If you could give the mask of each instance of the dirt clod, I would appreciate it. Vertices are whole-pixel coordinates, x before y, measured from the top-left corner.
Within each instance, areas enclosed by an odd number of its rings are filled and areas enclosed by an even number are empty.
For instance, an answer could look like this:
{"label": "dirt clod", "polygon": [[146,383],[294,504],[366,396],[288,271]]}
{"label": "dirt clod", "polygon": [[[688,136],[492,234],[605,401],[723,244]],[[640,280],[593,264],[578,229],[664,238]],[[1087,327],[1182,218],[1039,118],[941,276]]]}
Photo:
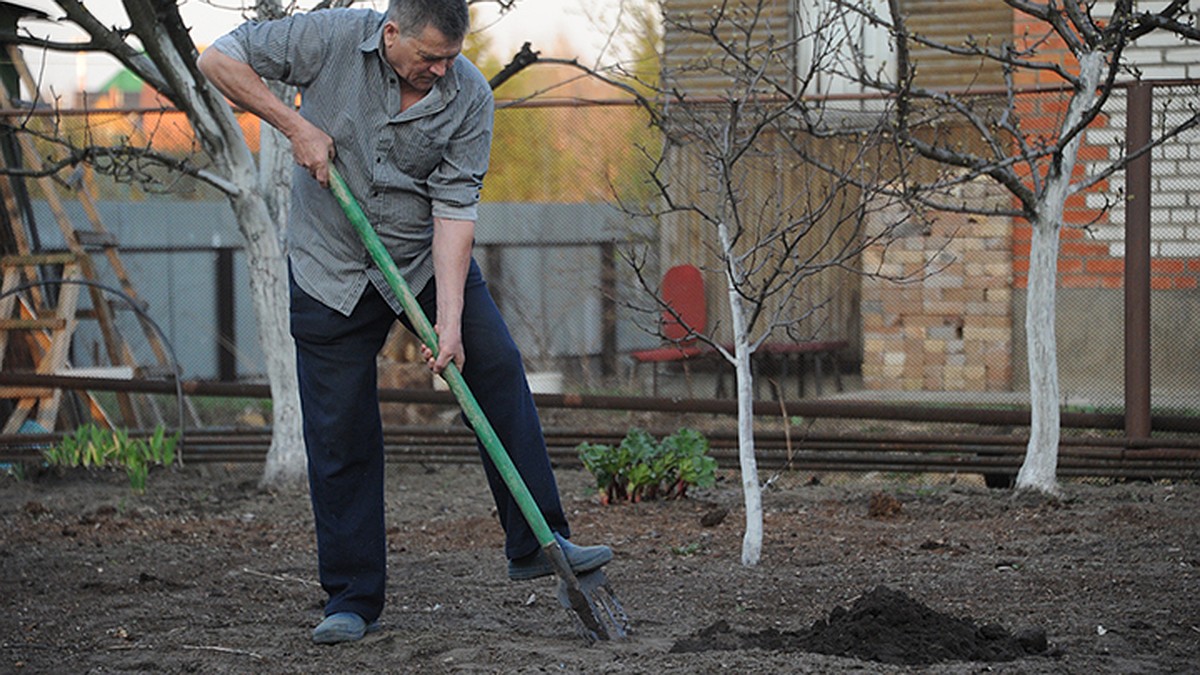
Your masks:
{"label": "dirt clod", "polygon": [[22,510],[28,515],[35,518],[42,515],[46,515],[51,513],[50,509],[40,502],[38,501],[32,500],[25,503]]}
{"label": "dirt clod", "polygon": [[728,507],[719,506],[715,506],[705,512],[701,519],[701,525],[705,527],[715,527],[724,521],[729,512]]}
{"label": "dirt clod", "polygon": [[898,515],[902,510],[902,506],[899,500],[889,494],[882,492],[875,492],[870,495],[868,505],[868,515],[872,518],[889,518]]}

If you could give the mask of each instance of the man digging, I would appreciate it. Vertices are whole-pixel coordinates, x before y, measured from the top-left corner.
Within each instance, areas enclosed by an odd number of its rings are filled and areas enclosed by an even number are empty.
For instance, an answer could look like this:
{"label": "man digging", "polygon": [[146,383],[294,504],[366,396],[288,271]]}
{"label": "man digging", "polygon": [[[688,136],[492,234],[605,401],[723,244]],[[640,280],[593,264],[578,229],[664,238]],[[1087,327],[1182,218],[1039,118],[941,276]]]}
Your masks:
{"label": "man digging", "polygon": [[[324,618],[313,631],[313,641],[324,644],[356,641],[377,628],[385,593],[384,456],[375,359],[395,319],[413,327],[328,188],[330,165],[335,163],[437,330],[439,354],[423,353],[435,374],[455,362],[510,455],[576,574],[598,569],[613,558],[609,547],[573,545],[519,353],[471,255],[478,201],[489,158],[494,102],[486,79],[460,52],[470,23],[466,0],[391,0],[386,14],[364,9],[330,9],[262,23],[248,22],[216,41],[199,59],[199,68],[232,102],[262,118],[291,140],[295,162],[288,232],[291,330],[295,343],[321,583],[328,595]],[[481,447],[484,467],[504,531],[509,578],[523,581],[555,573],[492,461]],[[298,111],[274,97],[261,78],[278,80],[299,87],[303,101]]]}

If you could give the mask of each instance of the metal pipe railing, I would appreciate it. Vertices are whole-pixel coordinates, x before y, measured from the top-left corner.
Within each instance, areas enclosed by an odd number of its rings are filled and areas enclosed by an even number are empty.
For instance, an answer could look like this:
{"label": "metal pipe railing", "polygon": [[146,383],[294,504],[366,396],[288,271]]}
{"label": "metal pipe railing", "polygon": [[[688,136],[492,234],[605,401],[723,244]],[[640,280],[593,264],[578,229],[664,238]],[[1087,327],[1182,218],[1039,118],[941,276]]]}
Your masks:
{"label": "metal pipe railing", "polygon": [[[784,469],[814,471],[966,472],[1009,475],[1016,473],[1023,456],[1025,439],[1019,437],[987,436],[965,441],[963,437],[901,434],[811,434],[799,439],[789,439],[781,432],[767,432],[756,439],[759,464],[765,470]],[[1162,439],[1156,447],[1147,442],[1144,449],[1129,449],[1115,444],[1116,438],[1069,438],[1064,438],[1059,455],[1059,474],[1109,477],[1194,479],[1200,477],[1200,440]],[[385,430],[385,453],[390,462],[468,463],[478,461],[478,450],[469,431],[443,427],[400,427]],[[270,430],[222,429],[193,434],[186,460],[192,463],[251,463],[264,461],[270,442]],[[579,442],[618,443],[621,435],[610,430],[566,429],[546,428],[550,457],[559,465],[579,466],[576,448]],[[0,462],[39,460],[39,447],[56,443],[64,434],[0,435]],[[710,453],[723,468],[737,467],[737,438],[726,431],[709,434]]]}
{"label": "metal pipe railing", "polygon": [[[930,406],[889,404],[870,401],[805,399],[785,402],[786,415],[809,418],[890,420],[897,421],[957,423],[990,426],[1028,426],[1030,414],[1028,408],[993,408],[962,406]],[[638,411],[737,415],[736,401],[725,399],[663,398],[566,394],[536,394],[535,399],[540,408]],[[176,393],[176,383],[165,380],[126,380],[0,372],[0,386],[55,388],[71,390],[115,391],[172,394]],[[259,398],[270,398],[270,390],[267,384],[224,383],[191,380],[178,383],[184,395]],[[392,403],[418,403],[456,406],[453,394],[444,391],[409,389],[380,389],[380,401]],[[1123,414],[1063,412],[1062,427],[1110,430],[1123,430],[1125,421]],[[1200,417],[1154,415],[1153,427],[1156,431],[1200,433]],[[771,401],[759,401],[754,404],[755,416],[778,418],[781,414],[780,403]]]}

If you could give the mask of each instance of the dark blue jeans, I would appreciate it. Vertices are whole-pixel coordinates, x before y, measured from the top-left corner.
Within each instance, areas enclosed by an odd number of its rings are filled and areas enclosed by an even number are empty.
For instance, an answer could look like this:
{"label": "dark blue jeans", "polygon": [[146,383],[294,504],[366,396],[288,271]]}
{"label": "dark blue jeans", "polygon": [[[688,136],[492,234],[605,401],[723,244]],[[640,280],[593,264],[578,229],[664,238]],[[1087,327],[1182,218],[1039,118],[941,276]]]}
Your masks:
{"label": "dark blue jeans", "polygon": [[[320,581],[329,596],[325,614],[352,610],[370,622],[380,615],[384,602],[387,547],[384,518],[384,454],[377,379],[376,358],[397,316],[370,283],[350,317],[344,316],[308,296],[292,279],[290,320],[297,351],[298,372],[311,495],[317,538]],[[570,537],[533,399],[527,386],[520,355],[474,261],[466,281],[462,329],[466,361],[463,376],[504,445],[552,530]],[[535,552],[540,546],[485,450],[480,446],[485,472],[506,537],[505,555],[512,559]],[[429,320],[436,323],[436,283],[431,282],[417,296]],[[406,316],[399,319],[412,330]]]}

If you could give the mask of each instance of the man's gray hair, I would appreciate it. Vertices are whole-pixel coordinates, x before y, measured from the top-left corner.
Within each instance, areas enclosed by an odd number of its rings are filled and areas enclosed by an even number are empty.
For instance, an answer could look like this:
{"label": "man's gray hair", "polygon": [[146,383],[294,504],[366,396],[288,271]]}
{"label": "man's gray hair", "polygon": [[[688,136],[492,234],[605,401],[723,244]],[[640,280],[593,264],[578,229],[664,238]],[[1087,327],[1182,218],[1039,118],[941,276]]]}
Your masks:
{"label": "man's gray hair", "polygon": [[420,35],[430,24],[448,39],[457,40],[465,37],[470,27],[469,9],[466,0],[390,0],[387,18],[397,24],[403,36],[412,37]]}

